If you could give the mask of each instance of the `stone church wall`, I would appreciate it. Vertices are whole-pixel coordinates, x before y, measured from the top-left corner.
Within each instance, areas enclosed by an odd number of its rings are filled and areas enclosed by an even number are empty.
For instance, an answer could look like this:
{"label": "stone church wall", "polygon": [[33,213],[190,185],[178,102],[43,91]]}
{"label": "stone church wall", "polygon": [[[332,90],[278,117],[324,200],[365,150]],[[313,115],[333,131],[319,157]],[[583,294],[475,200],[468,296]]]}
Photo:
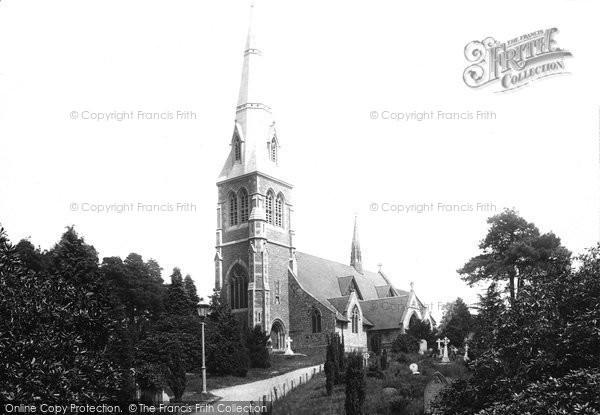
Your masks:
{"label": "stone church wall", "polygon": [[[269,293],[268,303],[270,307],[270,321],[265,331],[270,332],[273,323],[276,319],[280,320],[284,325],[286,332],[289,331],[290,323],[289,318],[288,295],[288,279],[289,249],[273,244],[268,244],[269,267],[268,265],[270,295]],[[279,282],[279,301],[278,304],[276,298],[277,292],[277,282]]]}
{"label": "stone church wall", "polygon": [[[289,280],[289,286],[290,332],[290,336],[293,340],[292,347],[295,352],[311,354],[324,351],[327,345],[327,335],[333,333],[335,329],[335,314],[302,289],[295,278],[290,275]],[[312,313],[315,308],[321,312],[321,333],[312,333]]]}

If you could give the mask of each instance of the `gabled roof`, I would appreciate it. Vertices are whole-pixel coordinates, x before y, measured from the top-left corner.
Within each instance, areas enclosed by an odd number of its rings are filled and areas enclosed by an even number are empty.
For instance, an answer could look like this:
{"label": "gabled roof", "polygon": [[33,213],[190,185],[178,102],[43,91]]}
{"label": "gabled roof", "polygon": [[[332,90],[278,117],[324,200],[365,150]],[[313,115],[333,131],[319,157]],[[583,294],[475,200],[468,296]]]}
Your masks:
{"label": "gabled roof", "polygon": [[400,327],[405,313],[409,296],[407,295],[402,295],[402,296],[377,299],[364,301],[359,302],[364,316],[375,326],[375,330],[396,329]]}
{"label": "gabled roof", "polygon": [[[296,252],[297,273],[294,274],[302,288],[313,297],[336,314],[336,320],[349,322],[348,317],[344,316],[350,295],[344,295],[344,290],[350,287],[352,283],[356,284],[357,295],[363,296],[359,301],[363,316],[363,324],[369,326],[374,330],[399,329],[408,307],[407,303],[411,293],[394,287],[386,276],[381,272],[364,271],[362,275],[351,266],[328,260],[300,252]],[[387,297],[390,290],[397,295],[392,297]]]}
{"label": "gabled roof", "polygon": [[345,277],[338,277],[338,282],[341,296],[346,296],[350,295],[350,292],[355,290],[359,299],[363,299],[361,292],[354,279],[354,276],[347,276]]}
{"label": "gabled roof", "polygon": [[391,285],[385,285],[381,286],[377,286],[375,287],[378,297],[379,298],[392,297],[396,296],[396,292],[395,291]]}
{"label": "gabled roof", "polygon": [[346,312],[346,309],[350,298],[349,296],[345,296],[343,297],[333,298],[329,298],[328,301],[338,312],[342,314]]}
{"label": "gabled roof", "polygon": [[343,264],[300,252],[296,252],[297,270],[297,278],[302,287],[323,304],[329,306],[330,304],[328,299],[341,297],[343,294],[340,288],[340,276],[345,281],[349,281],[351,276],[357,286],[359,292],[364,300],[379,298],[375,286],[387,285],[389,283],[378,273],[366,271],[362,274],[358,273],[352,266]]}

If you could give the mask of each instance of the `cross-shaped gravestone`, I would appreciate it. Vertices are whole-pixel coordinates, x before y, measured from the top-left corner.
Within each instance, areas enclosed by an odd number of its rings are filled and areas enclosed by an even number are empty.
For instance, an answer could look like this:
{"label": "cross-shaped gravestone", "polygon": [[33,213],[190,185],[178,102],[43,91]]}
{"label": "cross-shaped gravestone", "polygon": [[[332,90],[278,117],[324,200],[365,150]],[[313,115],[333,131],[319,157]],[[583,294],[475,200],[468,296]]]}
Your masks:
{"label": "cross-shaped gravestone", "polygon": [[368,366],[368,360],[370,356],[371,355],[367,352],[366,352],[362,354],[363,360],[363,368],[367,368]]}
{"label": "cross-shaped gravestone", "polygon": [[446,336],[443,340],[444,346],[443,352],[443,356],[441,362],[444,363],[449,363],[450,361],[448,357],[448,345],[450,341]]}
{"label": "cross-shaped gravestone", "polygon": [[294,353],[291,348],[291,344],[293,340],[288,336],[286,339],[286,349],[284,353],[284,355],[293,355]]}
{"label": "cross-shaped gravestone", "polygon": [[440,355],[442,354],[442,349],[441,345],[442,341],[441,339],[437,339],[436,341],[438,346],[438,350]]}

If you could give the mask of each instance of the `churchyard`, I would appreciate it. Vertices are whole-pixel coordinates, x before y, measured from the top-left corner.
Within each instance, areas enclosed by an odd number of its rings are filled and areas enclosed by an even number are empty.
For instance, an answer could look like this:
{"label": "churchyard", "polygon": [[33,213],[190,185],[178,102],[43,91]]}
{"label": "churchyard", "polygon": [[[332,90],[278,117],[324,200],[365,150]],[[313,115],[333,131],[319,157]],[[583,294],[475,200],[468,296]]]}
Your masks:
{"label": "churchyard", "polygon": [[[370,353],[367,366],[363,368],[366,382],[363,414],[423,414],[426,406],[446,384],[438,387],[438,380],[440,376],[450,382],[468,377],[468,370],[460,355],[448,364],[441,364],[441,358],[429,352],[422,355],[415,353],[397,353],[389,352],[388,357],[388,368],[381,369],[381,356]],[[275,403],[273,409],[273,414],[336,414],[345,413],[345,384],[334,385],[332,396],[327,396],[326,385],[326,376],[323,372],[306,384],[299,387]],[[414,374],[409,366],[417,364],[419,374]]]}

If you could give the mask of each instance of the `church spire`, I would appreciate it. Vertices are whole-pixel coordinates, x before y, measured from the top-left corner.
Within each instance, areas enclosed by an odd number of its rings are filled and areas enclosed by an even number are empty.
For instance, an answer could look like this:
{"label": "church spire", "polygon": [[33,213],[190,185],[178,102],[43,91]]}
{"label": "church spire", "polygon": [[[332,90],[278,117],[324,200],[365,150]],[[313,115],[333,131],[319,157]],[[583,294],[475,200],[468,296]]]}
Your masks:
{"label": "church spire", "polygon": [[241,80],[236,108],[235,122],[231,140],[229,156],[224,165],[219,178],[219,182],[244,175],[249,173],[260,172],[270,176],[282,179],[282,175],[280,171],[280,146],[270,106],[268,105],[265,68],[263,66],[263,53],[258,45],[255,27],[257,15],[257,8],[254,1],[250,8],[250,19],[244,51]]}
{"label": "church spire", "polygon": [[357,216],[355,216],[353,237],[351,249],[351,261],[350,265],[355,268],[355,270],[362,274],[363,273],[362,264],[360,244],[358,234],[357,220]]}

